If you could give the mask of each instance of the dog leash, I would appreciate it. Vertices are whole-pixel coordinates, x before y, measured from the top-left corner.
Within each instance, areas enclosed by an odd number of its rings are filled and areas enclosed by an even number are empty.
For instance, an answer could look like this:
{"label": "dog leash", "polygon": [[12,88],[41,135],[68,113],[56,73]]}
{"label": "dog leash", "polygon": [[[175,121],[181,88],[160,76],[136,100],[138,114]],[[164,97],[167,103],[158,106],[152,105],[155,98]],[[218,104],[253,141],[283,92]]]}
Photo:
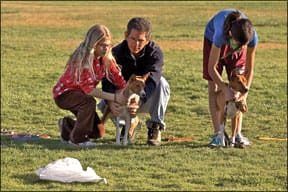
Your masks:
{"label": "dog leash", "polygon": [[242,45],[238,45],[235,49],[232,48],[227,54],[222,56],[219,60],[219,62],[225,59],[229,56],[231,56],[234,52],[238,52],[237,51],[241,46],[242,48]]}
{"label": "dog leash", "polygon": [[227,117],[226,118],[227,114],[227,109],[228,101],[226,101],[224,107],[224,129],[225,143],[226,146],[230,146],[231,144],[231,142],[229,136],[226,131],[225,129],[226,125]]}
{"label": "dog leash", "polygon": [[171,137],[167,137],[162,140],[166,141],[190,141],[194,140],[194,137],[179,137],[169,136]]}
{"label": "dog leash", "polygon": [[264,137],[260,137],[257,139],[267,141],[287,141],[287,138],[278,138]]}

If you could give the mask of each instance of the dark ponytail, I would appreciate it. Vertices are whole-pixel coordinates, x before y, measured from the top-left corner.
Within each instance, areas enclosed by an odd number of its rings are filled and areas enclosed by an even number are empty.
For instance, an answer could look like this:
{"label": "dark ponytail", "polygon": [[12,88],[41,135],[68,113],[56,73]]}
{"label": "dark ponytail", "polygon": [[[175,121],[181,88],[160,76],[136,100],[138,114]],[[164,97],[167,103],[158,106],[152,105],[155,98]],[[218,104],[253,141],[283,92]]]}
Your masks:
{"label": "dark ponytail", "polygon": [[224,22],[224,31],[225,39],[227,42],[231,38],[229,34],[229,31],[231,31],[233,39],[239,42],[240,43],[237,47],[233,49],[226,55],[219,59],[223,59],[231,55],[232,54],[241,47],[252,39],[254,31],[251,21],[248,19],[241,18],[241,14],[239,11],[235,11],[229,14],[228,14]]}
{"label": "dark ponytail", "polygon": [[226,40],[228,41],[230,37],[229,36],[229,32],[231,29],[233,21],[234,23],[237,19],[238,21],[241,17],[241,13],[237,10],[235,11],[234,11],[228,14],[224,22],[224,35]]}
{"label": "dark ponytail", "polygon": [[253,35],[253,27],[251,21],[248,19],[243,19],[245,18],[238,20],[234,21],[231,27],[231,31],[233,39],[240,42],[241,45],[243,45],[250,41],[252,39]]}

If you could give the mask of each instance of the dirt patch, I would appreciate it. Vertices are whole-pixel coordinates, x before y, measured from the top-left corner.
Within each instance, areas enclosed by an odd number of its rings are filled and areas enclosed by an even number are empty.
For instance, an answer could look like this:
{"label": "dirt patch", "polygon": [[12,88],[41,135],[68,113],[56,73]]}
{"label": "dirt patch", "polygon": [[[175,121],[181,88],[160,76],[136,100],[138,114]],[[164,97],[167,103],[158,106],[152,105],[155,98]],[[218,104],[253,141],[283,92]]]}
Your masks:
{"label": "dirt patch", "polygon": [[[164,50],[190,50],[202,50],[203,48],[203,42],[201,41],[178,40],[180,41],[172,40],[163,40],[155,42]],[[60,47],[65,48],[73,49],[77,47],[80,43],[80,41],[78,40],[72,40],[60,42],[61,41],[54,41],[52,40],[53,43]],[[277,48],[282,49],[287,49],[287,44],[283,43],[259,43],[257,47],[257,49],[273,49]],[[122,41],[120,40],[122,39],[118,39],[113,41],[115,45]]]}
{"label": "dirt patch", "polygon": [[201,41],[197,41],[181,40],[177,41],[173,40],[162,40],[156,43],[164,50],[169,50],[173,49],[180,50],[184,49],[199,50],[203,48],[203,42]]}
{"label": "dirt patch", "polygon": [[[85,10],[82,6],[76,6],[72,3],[63,6],[38,3],[24,3],[22,4],[10,2],[8,3],[6,2],[2,4],[2,9],[10,14],[1,15],[1,23],[2,27],[23,25],[30,26],[56,27],[87,26],[90,21],[87,17],[93,13],[97,13],[98,9],[102,11],[100,6],[85,6]],[[163,50],[202,50],[203,46],[203,42],[195,40],[155,40]],[[281,48],[287,49],[287,43],[262,43],[260,42],[257,47],[259,49],[268,49]],[[79,44],[79,40],[75,41],[73,38],[69,41],[61,42],[56,42],[52,39],[50,40],[57,45],[63,48],[75,49]],[[248,12],[248,15],[259,15],[261,12],[253,10]],[[211,10],[206,10],[200,13],[203,14],[212,15]],[[115,45],[123,39],[115,39],[113,41]],[[99,16],[97,21],[100,23],[103,22]],[[279,11],[279,16],[283,15],[283,12]],[[102,14],[109,14],[109,12],[102,12]],[[111,7],[111,9],[117,9],[117,7]]]}
{"label": "dirt patch", "polygon": [[[186,41],[181,40],[177,41],[173,40],[162,40],[156,43],[164,50],[176,49],[177,50],[187,49],[196,50],[202,50],[203,48],[203,42],[201,41],[194,41],[184,40]],[[283,43],[259,43],[257,47],[257,49],[271,49],[278,48],[287,48],[287,44]]]}
{"label": "dirt patch", "polygon": [[[39,5],[31,3],[23,4],[4,3],[2,8],[11,13],[7,14],[1,15],[1,26],[15,26],[20,25],[39,26],[64,27],[79,26],[83,25],[84,21],[80,18],[85,18],[89,14],[93,14],[93,12],[96,12],[101,9],[97,7],[86,7],[84,10],[83,7],[79,7],[71,5],[71,6],[67,5],[63,6],[54,6],[47,4]],[[90,22],[87,20],[86,22]]]}
{"label": "dirt patch", "polygon": [[270,48],[274,49],[275,48],[287,49],[287,42],[286,44],[284,43],[259,43],[257,47],[258,48],[262,49],[262,48],[266,49],[270,49]]}

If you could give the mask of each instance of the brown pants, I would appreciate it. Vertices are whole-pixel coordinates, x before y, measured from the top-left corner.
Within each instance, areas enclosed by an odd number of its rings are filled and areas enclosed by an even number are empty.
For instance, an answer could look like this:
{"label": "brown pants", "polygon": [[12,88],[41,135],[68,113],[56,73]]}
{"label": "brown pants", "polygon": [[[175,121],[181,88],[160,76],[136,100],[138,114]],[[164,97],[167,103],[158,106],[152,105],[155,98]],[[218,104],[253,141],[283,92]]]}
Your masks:
{"label": "brown pants", "polygon": [[[225,65],[227,76],[230,79],[230,75],[233,69],[237,68],[245,70],[246,60],[246,51],[245,49],[241,49],[240,53],[236,52],[235,52],[217,64],[217,70],[221,76]],[[212,79],[209,74],[208,71],[208,66],[210,54],[211,49],[213,42],[212,42],[206,38],[204,38],[203,53],[203,77],[204,79],[212,81]],[[231,48],[229,45],[224,45],[221,47],[220,58],[226,55],[230,52]]]}
{"label": "brown pants", "polygon": [[68,91],[55,98],[55,103],[59,108],[71,111],[76,117],[77,119],[76,121],[69,117],[64,117],[62,131],[61,135],[63,139],[72,141],[74,143],[79,143],[87,141],[91,138],[95,138],[95,139],[103,137],[105,134],[105,129],[95,110],[96,110],[96,101],[93,96],[88,95],[80,91]]}

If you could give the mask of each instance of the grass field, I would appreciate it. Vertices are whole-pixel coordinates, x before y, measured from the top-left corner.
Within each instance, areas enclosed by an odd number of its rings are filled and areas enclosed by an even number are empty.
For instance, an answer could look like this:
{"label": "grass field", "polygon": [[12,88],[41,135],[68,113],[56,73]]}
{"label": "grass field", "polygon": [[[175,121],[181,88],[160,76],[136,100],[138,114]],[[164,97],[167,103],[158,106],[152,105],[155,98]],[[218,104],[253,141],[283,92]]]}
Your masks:
{"label": "grass field", "polygon": [[[49,134],[51,139],[32,141],[15,141],[5,136],[1,136],[1,191],[223,191],[287,191],[287,141],[262,141],[260,137],[287,138],[287,1],[166,1],[82,1],[53,1],[49,2],[33,1],[1,1],[1,128],[12,130],[17,133],[42,134]],[[69,55],[80,43],[91,26],[97,23],[106,25],[112,31],[114,44],[119,43],[123,38],[126,25],[129,19],[135,16],[145,16],[151,20],[153,27],[152,39],[161,46],[165,56],[164,75],[171,85],[171,96],[166,115],[167,130],[162,133],[162,139],[169,136],[182,137],[194,137],[194,141],[179,141],[171,142],[163,141],[161,147],[146,146],[147,129],[143,126],[137,134],[135,143],[126,147],[114,145],[115,130],[110,121],[106,125],[106,137],[97,141],[98,148],[78,150],[60,143],[57,121],[60,117],[71,114],[56,107],[52,98],[52,88],[62,73]],[[259,36],[259,44],[256,55],[255,74],[248,98],[249,111],[244,115],[243,134],[249,138],[253,144],[250,148],[240,149],[228,148],[210,149],[204,146],[210,141],[213,132],[208,111],[207,82],[202,79],[202,43],[204,27],[209,19],[218,11],[227,8],[240,9],[251,19]],[[46,166],[50,162],[65,157],[77,158],[85,170],[88,166],[93,168],[98,175],[107,179],[108,185],[101,183],[77,183],[67,184],[40,180],[35,173],[36,169]],[[149,116],[140,115],[144,121]]]}

